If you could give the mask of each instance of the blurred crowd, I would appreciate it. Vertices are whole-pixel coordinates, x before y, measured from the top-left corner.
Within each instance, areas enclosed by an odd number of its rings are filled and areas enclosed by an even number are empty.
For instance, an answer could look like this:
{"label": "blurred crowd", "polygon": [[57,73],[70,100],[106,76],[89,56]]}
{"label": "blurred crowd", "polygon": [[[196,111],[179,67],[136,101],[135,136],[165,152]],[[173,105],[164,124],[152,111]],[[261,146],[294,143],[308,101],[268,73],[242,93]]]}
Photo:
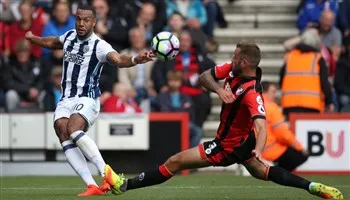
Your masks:
{"label": "blurred crowd", "polygon": [[[102,95],[100,99],[102,112],[121,112],[126,113],[151,112],[188,112],[191,117],[190,129],[191,137],[191,145],[195,146],[201,138],[203,124],[211,111],[211,97],[198,83],[199,74],[215,65],[210,55],[218,51],[218,45],[213,35],[215,27],[228,28],[222,9],[216,0],[0,0],[0,109],[10,112],[27,112],[54,111],[61,95],[61,88],[63,51],[44,49],[31,44],[25,40],[25,32],[30,31],[39,36],[59,36],[70,30],[75,28],[75,13],[79,4],[90,4],[95,8],[97,15],[97,24],[94,32],[108,42],[118,51],[123,54],[134,55],[149,48],[152,37],[160,31],[170,31],[180,39],[180,52],[174,60],[164,62],[158,60],[131,68],[120,69],[107,64],[101,73],[100,84]],[[280,72],[281,104],[286,115],[292,112],[350,111],[350,0],[302,0],[298,9],[297,27],[301,34],[284,42],[286,53],[284,57],[285,63]]]}
{"label": "blurred crowd", "polygon": [[293,112],[350,112],[350,9],[350,0],[302,0],[298,8],[298,16],[296,25],[300,32],[298,36],[291,38],[284,42],[284,46],[287,51],[284,57],[285,63],[280,72],[280,86],[282,94],[281,101],[281,105],[286,116]]}
{"label": "blurred crowd", "polygon": [[62,64],[63,50],[48,50],[35,45],[31,45],[25,38],[26,32],[31,31],[38,36],[59,36],[70,30],[75,28],[75,14],[79,4],[91,4],[96,11],[97,17],[97,24],[94,31],[99,36],[111,44],[113,48],[123,54],[134,55],[149,48],[150,42],[155,34],[162,31],[169,31],[175,34],[180,40],[180,52],[174,60],[168,62],[156,61],[139,65],[135,67],[122,69],[106,64],[101,74],[100,87],[102,94],[100,99],[102,111],[107,112],[135,113],[142,112],[173,112],[182,111],[190,113],[191,119],[191,136],[193,145],[198,144],[202,134],[202,126],[210,112],[211,104],[209,94],[198,85],[198,77],[200,73],[215,65],[214,61],[208,55],[218,50],[218,45],[213,36],[215,27],[227,28],[227,24],[220,6],[215,0],[74,0],[1,0],[0,9],[0,108],[7,112],[29,112],[54,111],[61,95]]}

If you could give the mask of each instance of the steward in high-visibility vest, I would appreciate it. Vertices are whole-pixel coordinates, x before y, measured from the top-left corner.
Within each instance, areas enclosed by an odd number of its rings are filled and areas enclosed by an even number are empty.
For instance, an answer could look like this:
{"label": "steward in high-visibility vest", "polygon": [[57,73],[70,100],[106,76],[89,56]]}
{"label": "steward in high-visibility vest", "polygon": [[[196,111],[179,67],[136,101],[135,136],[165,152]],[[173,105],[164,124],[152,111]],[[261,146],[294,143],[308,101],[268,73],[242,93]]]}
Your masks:
{"label": "steward in high-visibility vest", "polygon": [[308,157],[306,152],[303,148],[302,144],[297,140],[293,132],[289,128],[282,113],[281,109],[274,101],[276,91],[276,87],[274,85],[267,82],[262,82],[263,88],[263,96],[265,105],[266,117],[267,127],[266,125],[267,135],[267,140],[262,156],[265,160],[271,161],[287,170],[291,171],[306,161]]}
{"label": "steward in high-visibility vest", "polygon": [[290,51],[288,55],[285,59],[286,63],[281,70],[281,89],[282,93],[281,104],[284,110],[284,114],[287,115],[292,112],[317,112],[315,113],[323,112],[325,103],[328,106],[332,105],[332,92],[330,84],[328,80],[328,71],[327,66],[320,52],[314,48],[305,44],[299,44],[294,50]]}

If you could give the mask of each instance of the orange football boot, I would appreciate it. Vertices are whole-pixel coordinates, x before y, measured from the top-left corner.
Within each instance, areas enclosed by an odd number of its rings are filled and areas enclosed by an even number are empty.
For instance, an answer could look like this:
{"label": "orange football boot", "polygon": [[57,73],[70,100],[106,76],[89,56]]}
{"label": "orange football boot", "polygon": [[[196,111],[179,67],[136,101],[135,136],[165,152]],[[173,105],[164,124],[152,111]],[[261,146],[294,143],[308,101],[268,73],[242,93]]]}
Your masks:
{"label": "orange football boot", "polygon": [[101,191],[105,192],[105,193],[109,191],[110,191],[110,186],[107,181],[105,175],[102,179],[102,185],[99,187]]}
{"label": "orange football boot", "polygon": [[82,193],[78,194],[77,196],[83,197],[84,196],[93,196],[104,195],[105,193],[98,187],[94,185],[88,185],[87,189]]}

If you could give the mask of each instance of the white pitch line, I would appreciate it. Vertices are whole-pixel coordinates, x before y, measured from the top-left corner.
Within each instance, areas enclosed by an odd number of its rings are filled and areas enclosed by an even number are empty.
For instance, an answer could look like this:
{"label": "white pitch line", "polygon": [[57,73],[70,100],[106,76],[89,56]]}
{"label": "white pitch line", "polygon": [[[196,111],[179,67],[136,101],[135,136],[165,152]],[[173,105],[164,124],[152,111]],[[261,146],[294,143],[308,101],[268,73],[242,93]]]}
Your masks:
{"label": "white pitch line", "polygon": [[[269,189],[275,189],[288,188],[285,186],[265,186],[259,185],[257,186],[212,186],[208,187],[202,186],[204,187],[196,186],[170,186],[159,187],[157,186],[147,188],[149,189],[200,189],[204,188],[211,189],[250,189],[254,188]],[[83,188],[56,188],[58,187],[50,188],[45,188],[47,187],[42,188],[38,187],[39,188],[21,187],[11,187],[9,188],[0,188],[2,190],[76,190],[85,189]],[[350,188],[350,185],[337,185],[333,187],[342,188]]]}

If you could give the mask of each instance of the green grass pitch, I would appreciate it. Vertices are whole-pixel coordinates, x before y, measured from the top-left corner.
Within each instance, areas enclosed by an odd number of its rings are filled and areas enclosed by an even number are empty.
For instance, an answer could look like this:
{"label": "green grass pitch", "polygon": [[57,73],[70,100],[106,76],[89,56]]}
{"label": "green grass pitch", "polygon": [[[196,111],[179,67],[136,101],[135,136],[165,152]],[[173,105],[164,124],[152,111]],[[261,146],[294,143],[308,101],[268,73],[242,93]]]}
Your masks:
{"label": "green grass pitch", "polygon": [[[112,199],[125,200],[159,200],[163,199],[186,200],[204,199],[211,200],[222,199],[245,200],[255,200],[259,199],[272,200],[292,200],[303,199],[308,200],[319,199],[302,190],[278,186],[270,182],[259,181],[249,177],[234,176],[229,173],[213,174],[203,174],[200,173],[188,176],[176,176],[171,180],[164,184],[144,189],[130,191],[120,196],[114,196],[110,194],[103,196],[83,198],[74,196],[78,193],[84,190],[84,183],[77,177],[32,177],[28,176],[24,177],[0,177],[0,200],[62,200],[85,199],[108,200]],[[350,199],[350,176],[307,176],[311,180],[322,182],[326,184],[337,186],[343,193],[345,199]]]}

